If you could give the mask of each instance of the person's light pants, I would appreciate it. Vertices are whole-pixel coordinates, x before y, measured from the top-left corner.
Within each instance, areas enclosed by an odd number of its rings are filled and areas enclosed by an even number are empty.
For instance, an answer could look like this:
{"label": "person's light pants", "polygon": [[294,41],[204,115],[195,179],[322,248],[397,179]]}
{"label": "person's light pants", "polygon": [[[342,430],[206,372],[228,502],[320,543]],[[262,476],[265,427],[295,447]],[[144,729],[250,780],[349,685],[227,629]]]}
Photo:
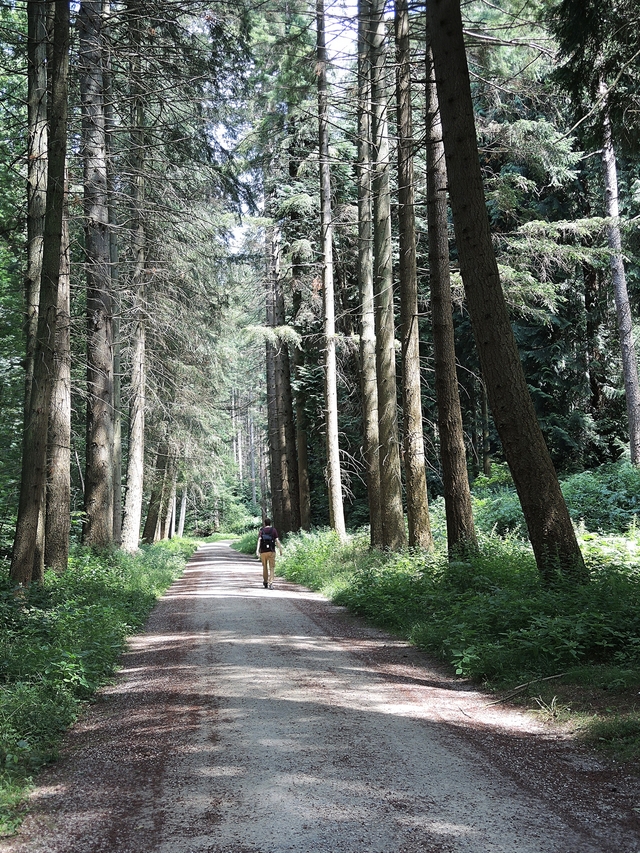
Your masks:
{"label": "person's light pants", "polygon": [[263,569],[263,581],[266,583],[272,583],[274,579],[275,564],[276,556],[275,551],[269,552],[261,552],[260,557]]}

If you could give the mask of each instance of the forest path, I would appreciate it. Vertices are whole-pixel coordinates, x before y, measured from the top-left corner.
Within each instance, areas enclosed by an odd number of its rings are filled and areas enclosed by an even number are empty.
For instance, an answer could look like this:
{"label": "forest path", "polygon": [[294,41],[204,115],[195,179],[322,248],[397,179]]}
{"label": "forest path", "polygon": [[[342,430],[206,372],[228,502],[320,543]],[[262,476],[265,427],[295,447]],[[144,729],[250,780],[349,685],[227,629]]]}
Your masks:
{"label": "forest path", "polygon": [[489,697],[437,670],[418,651],[366,625],[307,589],[277,580],[273,591],[263,589],[260,563],[219,543],[202,547],[152,613],[145,633],[132,639],[116,683],[107,688],[67,738],[60,761],[45,771],[32,798],[32,811],[16,838],[0,841],[1,853],[293,853],[612,853],[640,852],[639,783],[579,750],[529,716],[488,703]]}

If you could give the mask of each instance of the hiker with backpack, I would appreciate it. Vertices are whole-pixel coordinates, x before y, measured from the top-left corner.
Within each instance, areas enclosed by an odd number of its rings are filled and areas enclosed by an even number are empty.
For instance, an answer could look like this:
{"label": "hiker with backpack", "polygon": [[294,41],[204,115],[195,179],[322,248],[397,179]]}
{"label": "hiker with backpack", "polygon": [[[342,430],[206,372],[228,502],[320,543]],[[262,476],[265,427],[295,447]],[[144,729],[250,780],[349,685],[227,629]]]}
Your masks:
{"label": "hiker with backpack", "polygon": [[264,526],[259,530],[256,554],[261,560],[263,569],[263,586],[272,590],[274,576],[276,556],[275,551],[277,546],[280,554],[282,554],[282,548],[276,528],[271,525],[271,520],[266,517]]}

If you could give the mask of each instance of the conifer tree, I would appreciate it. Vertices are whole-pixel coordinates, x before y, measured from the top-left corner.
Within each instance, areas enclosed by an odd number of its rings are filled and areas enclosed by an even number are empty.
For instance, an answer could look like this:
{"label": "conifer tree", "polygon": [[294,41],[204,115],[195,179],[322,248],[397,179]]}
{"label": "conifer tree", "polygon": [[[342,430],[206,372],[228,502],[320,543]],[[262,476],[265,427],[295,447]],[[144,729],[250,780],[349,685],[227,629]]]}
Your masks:
{"label": "conifer tree", "polygon": [[588,576],[555,470],[538,423],[524,375],[508,314],[493,248],[479,162],[469,76],[466,58],[459,0],[433,0],[428,7],[428,22],[434,61],[455,232],[468,308],[472,319],[474,335],[492,412],[521,503],[539,570],[547,581],[552,581],[558,572],[578,581],[585,581]]}

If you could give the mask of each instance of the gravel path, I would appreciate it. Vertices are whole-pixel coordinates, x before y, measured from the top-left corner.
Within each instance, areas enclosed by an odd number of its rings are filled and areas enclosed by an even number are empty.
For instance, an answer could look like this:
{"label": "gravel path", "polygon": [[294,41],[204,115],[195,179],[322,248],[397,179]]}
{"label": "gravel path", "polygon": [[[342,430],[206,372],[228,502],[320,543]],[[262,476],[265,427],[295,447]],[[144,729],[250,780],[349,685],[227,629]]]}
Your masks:
{"label": "gravel path", "polygon": [[60,762],[45,771],[32,798],[32,811],[17,838],[0,841],[2,853],[317,853],[640,853],[640,781],[575,747],[531,717],[488,702],[490,698],[438,670],[416,650],[373,629],[304,588],[277,580],[274,591],[263,590],[260,564],[220,543],[202,547],[151,615],[146,633],[132,639],[117,682],[102,691],[98,700],[67,738]]}

